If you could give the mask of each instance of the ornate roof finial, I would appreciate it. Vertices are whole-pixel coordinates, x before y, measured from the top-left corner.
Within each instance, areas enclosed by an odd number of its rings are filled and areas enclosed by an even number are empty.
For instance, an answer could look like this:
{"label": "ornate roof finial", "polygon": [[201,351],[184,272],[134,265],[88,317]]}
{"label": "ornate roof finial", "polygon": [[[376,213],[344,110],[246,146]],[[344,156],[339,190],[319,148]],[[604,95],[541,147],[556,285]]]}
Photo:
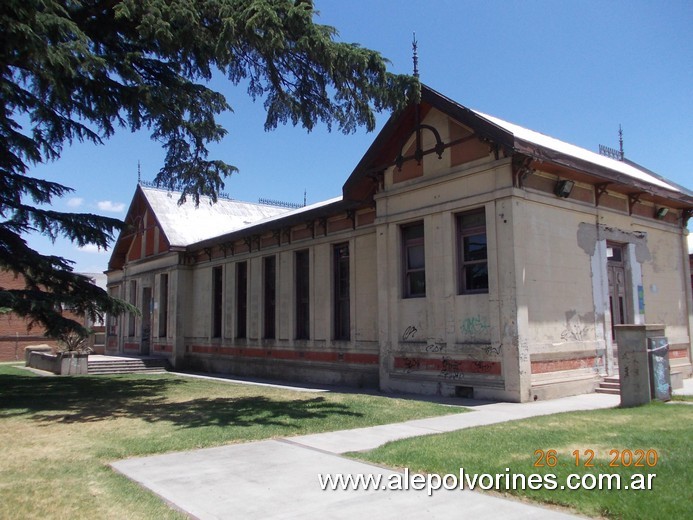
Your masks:
{"label": "ornate roof finial", "polygon": [[417,78],[419,78],[418,64],[418,60],[417,47],[418,41],[417,43],[415,32],[413,34],[412,51],[413,49],[413,76]]}
{"label": "ornate roof finial", "polygon": [[623,137],[623,133],[622,128],[620,123],[619,125],[619,144],[620,148],[619,148],[621,160],[622,162],[624,159],[624,154]]}
{"label": "ornate roof finial", "polygon": [[141,184],[141,167],[139,159],[137,169],[138,176],[137,181],[138,185]]}

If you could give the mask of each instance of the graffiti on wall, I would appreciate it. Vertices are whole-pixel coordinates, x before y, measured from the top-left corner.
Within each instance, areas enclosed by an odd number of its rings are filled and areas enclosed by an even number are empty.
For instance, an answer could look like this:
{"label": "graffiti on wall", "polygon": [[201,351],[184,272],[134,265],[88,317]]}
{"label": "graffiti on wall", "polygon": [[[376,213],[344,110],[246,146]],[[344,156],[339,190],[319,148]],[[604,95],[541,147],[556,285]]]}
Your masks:
{"label": "graffiti on wall", "polygon": [[416,358],[403,358],[405,373],[410,373],[415,370],[419,370],[421,362],[420,359]]}
{"label": "graffiti on wall", "polygon": [[488,373],[492,371],[493,367],[491,363],[483,361],[474,361],[474,366],[477,372],[484,373]]}
{"label": "graffiti on wall", "polygon": [[490,329],[490,325],[486,319],[480,315],[468,317],[463,320],[460,328],[461,332],[464,336],[472,339],[480,337],[486,337]]}
{"label": "graffiti on wall", "polygon": [[566,326],[561,334],[561,338],[565,341],[583,341],[589,339],[589,335],[590,327],[583,322],[586,316],[581,317],[574,311],[568,311],[566,314]]}
{"label": "graffiti on wall", "polygon": [[405,330],[402,336],[402,340],[405,341],[412,339],[414,339],[418,330],[415,326],[411,325],[405,329]]}
{"label": "graffiti on wall", "polygon": [[461,362],[458,360],[454,360],[447,357],[442,357],[442,368],[440,374],[443,378],[448,379],[460,379],[462,376]]}
{"label": "graffiti on wall", "polygon": [[429,353],[441,353],[445,351],[446,347],[446,343],[442,342],[443,341],[439,341],[437,342],[429,342],[426,346],[425,351]]}
{"label": "graffiti on wall", "polygon": [[485,354],[490,356],[493,355],[499,355],[501,354],[503,345],[499,343],[499,345],[495,347],[492,345],[488,345],[484,346],[482,350]]}

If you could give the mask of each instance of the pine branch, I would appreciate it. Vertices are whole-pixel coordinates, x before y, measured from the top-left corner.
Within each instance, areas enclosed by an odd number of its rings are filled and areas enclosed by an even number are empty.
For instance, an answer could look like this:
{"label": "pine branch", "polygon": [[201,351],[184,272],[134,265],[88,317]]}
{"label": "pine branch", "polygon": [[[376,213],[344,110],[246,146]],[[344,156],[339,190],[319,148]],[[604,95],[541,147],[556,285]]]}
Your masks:
{"label": "pine branch", "polygon": [[182,190],[181,203],[190,196],[197,205],[202,195],[215,200],[227,177],[237,170],[231,164],[209,157],[208,146],[223,139],[227,132],[217,121],[218,115],[231,109],[225,97],[205,84],[219,70],[233,86],[248,80],[247,95],[264,100],[267,130],[287,121],[310,130],[319,122],[347,133],[362,125],[372,131],[377,110],[397,110],[420,94],[417,78],[389,74],[386,60],[375,51],[337,41],[337,29],[314,23],[313,2],[302,0],[96,0],[67,3],[59,0],[3,0],[0,4],[0,40],[0,217],[0,267],[25,275],[27,291],[4,291],[0,308],[9,308],[46,326],[52,334],[64,333],[71,326],[50,306],[63,303],[93,316],[103,311],[122,312],[129,309],[72,273],[72,264],[64,258],[41,255],[27,247],[21,235],[34,230],[54,239],[62,235],[80,245],[93,244],[107,249],[120,225],[116,220],[89,214],[62,213],[44,207],[71,191],[64,185],[27,176],[32,165],[59,159],[64,147],[78,140],[100,144],[120,127],[134,131],[146,128],[166,150],[166,159],[155,179],[159,185]]}

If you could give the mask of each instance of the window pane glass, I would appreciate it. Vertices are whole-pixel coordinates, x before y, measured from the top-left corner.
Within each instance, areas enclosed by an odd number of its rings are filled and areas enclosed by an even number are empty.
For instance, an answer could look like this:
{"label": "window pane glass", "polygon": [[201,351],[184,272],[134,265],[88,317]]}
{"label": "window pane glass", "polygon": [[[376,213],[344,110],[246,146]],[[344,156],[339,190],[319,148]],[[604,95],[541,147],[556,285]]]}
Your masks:
{"label": "window pane glass", "polygon": [[465,261],[485,260],[487,257],[487,239],[485,234],[480,234],[478,235],[473,235],[464,237],[464,257]]}
{"label": "window pane glass", "polygon": [[471,291],[488,289],[488,280],[487,263],[482,263],[480,264],[465,266],[466,290]]}
{"label": "window pane glass", "polygon": [[425,271],[419,271],[408,274],[409,292],[408,296],[421,296],[425,295]]}
{"label": "window pane glass", "polygon": [[407,226],[403,228],[403,234],[405,242],[412,239],[418,238],[422,238],[424,235],[424,228],[423,224],[417,224],[415,225]]}
{"label": "window pane glass", "polygon": [[622,251],[621,247],[617,246],[611,246],[607,248],[607,256],[609,261],[616,262],[622,262]]}
{"label": "window pane glass", "polygon": [[408,264],[408,269],[423,269],[425,266],[425,254],[423,245],[418,245],[416,246],[411,246],[407,248]]}
{"label": "window pane glass", "polygon": [[467,214],[460,216],[460,226],[463,228],[469,228],[480,227],[485,226],[485,214],[482,210],[481,212],[476,212],[471,214]]}

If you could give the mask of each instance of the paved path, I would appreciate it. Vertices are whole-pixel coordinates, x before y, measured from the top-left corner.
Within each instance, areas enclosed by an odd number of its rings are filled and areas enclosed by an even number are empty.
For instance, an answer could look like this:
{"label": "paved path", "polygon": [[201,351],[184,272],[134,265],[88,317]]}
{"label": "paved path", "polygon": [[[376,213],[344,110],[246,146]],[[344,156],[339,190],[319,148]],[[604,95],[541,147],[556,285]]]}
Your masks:
{"label": "paved path", "polygon": [[579,396],[522,404],[462,401],[474,411],[466,413],[381,426],[271,440],[119,461],[111,465],[118,471],[148,488],[177,508],[198,519],[343,519],[356,520],[366,516],[379,519],[470,518],[477,520],[504,518],[541,519],[567,519],[575,516],[539,506],[471,491],[438,491],[430,498],[425,491],[321,491],[318,479],[319,473],[381,475],[383,479],[394,478],[394,471],[340,456],[345,452],[371,449],[392,440],[566,411],[607,408],[619,405],[619,395],[589,394]]}
{"label": "paved path", "polygon": [[683,383],[683,387],[681,389],[673,390],[673,395],[693,395],[693,377],[688,379],[684,379]]}

